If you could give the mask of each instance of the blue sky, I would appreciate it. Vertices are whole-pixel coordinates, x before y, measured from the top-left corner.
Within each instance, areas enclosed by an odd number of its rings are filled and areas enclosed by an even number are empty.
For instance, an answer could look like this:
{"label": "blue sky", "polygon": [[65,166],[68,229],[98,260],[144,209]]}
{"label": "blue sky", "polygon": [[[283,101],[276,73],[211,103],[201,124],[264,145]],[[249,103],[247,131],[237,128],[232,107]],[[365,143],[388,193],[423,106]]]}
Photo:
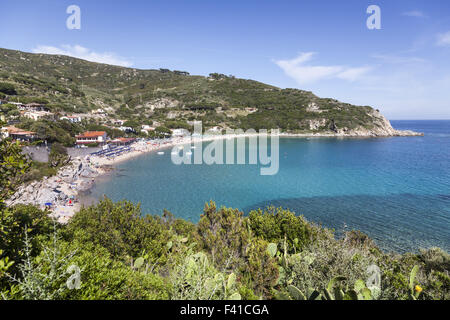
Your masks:
{"label": "blue sky", "polygon": [[[450,1],[374,1],[355,0],[337,1],[229,0],[225,1],[209,0],[83,1],[79,0],[15,1],[1,0],[0,47],[31,52],[58,53],[76,56],[90,60],[145,69],[162,67],[188,71],[192,74],[207,75],[213,71],[260,81],[284,88],[288,87],[309,90],[322,97],[330,97],[354,104],[375,106],[390,119],[450,119]],[[381,30],[369,30],[366,25],[368,5],[378,5],[381,10]],[[73,4],[81,8],[81,30],[68,30],[66,8]]]}

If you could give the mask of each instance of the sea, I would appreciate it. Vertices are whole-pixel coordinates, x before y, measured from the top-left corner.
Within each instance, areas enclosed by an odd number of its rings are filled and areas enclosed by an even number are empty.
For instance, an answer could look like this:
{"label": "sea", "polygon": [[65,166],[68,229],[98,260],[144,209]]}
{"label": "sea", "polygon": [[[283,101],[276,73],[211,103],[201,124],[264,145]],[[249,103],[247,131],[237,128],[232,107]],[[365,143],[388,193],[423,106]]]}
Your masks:
{"label": "sea", "polygon": [[[112,173],[97,180],[89,195],[90,199],[101,199],[104,195],[116,201],[127,199],[135,203],[140,203],[143,214],[161,215],[165,208],[178,217],[194,222],[198,221],[206,202],[213,200],[219,206],[237,208],[247,214],[254,209],[274,206],[288,209],[312,222],[335,230],[337,237],[350,230],[359,230],[367,234],[384,250],[398,252],[416,252],[421,248],[440,247],[450,252],[450,120],[420,121],[390,121],[395,129],[423,132],[425,136],[409,137],[366,138],[279,138],[279,169],[276,175],[261,175],[262,164],[231,165],[205,164],[174,164],[171,160],[171,149],[166,149],[163,156],[155,152],[144,154],[119,164]],[[203,142],[203,149],[208,146],[209,142]]]}

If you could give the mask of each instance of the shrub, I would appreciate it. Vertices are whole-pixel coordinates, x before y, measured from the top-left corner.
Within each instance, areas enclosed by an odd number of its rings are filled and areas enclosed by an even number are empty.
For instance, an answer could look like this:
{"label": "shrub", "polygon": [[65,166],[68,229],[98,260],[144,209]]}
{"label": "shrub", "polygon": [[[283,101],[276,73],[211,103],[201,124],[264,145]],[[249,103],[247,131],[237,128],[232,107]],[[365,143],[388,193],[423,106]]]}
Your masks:
{"label": "shrub", "polygon": [[[166,254],[167,251],[165,243],[170,237],[169,231],[164,226],[160,217],[155,217],[150,215],[142,216],[139,204],[134,206],[131,202],[125,201],[114,203],[109,199],[105,198],[96,205],[86,208],[82,208],[70,221],[67,228],[68,236],[80,241],[82,243],[92,243],[107,249],[113,258],[125,261],[133,257],[138,257],[143,250],[149,253],[150,257],[155,260]],[[161,261],[165,261],[163,256]]]}
{"label": "shrub", "polygon": [[156,275],[149,273],[145,273],[134,270],[130,266],[113,258],[109,252],[104,248],[91,244],[84,244],[77,242],[67,246],[66,251],[78,249],[70,263],[77,266],[81,269],[80,290],[66,290],[63,299],[93,300],[150,300],[169,299],[170,286],[168,282]]}
{"label": "shrub", "polygon": [[59,143],[56,142],[52,144],[51,149],[49,155],[49,163],[50,163],[52,167],[57,167],[65,163],[65,162],[68,158],[68,154],[67,151],[65,147]]}
{"label": "shrub", "polygon": [[426,250],[420,250],[419,258],[424,264],[425,270],[429,271],[433,270],[442,272],[446,271],[450,271],[450,255],[441,249],[436,247]]}
{"label": "shrub", "polygon": [[227,274],[218,272],[210,262],[206,254],[202,252],[195,253],[188,252],[183,262],[177,266],[170,276],[173,290],[171,296],[173,300],[222,300],[231,299],[240,300],[241,297],[236,288],[236,277],[234,273]]}
{"label": "shrub", "polygon": [[283,241],[286,235],[288,245],[288,250],[295,251],[300,251],[306,246],[319,236],[320,230],[314,227],[310,224],[301,216],[296,216],[294,212],[280,208],[270,207],[262,211],[261,209],[250,211],[248,219],[252,230],[255,236],[263,239],[269,242],[280,243]]}
{"label": "shrub", "polygon": [[7,95],[16,95],[17,93],[15,88],[14,85],[10,84],[11,83],[0,82],[0,92],[1,92]]}
{"label": "shrub", "polygon": [[226,270],[231,269],[238,269],[244,262],[243,258],[247,255],[247,251],[250,245],[250,233],[246,222],[243,218],[243,213],[236,209],[232,209],[223,207],[217,210],[215,203],[211,201],[209,204],[205,204],[204,212],[201,216],[200,220],[198,224],[197,232],[199,236],[199,241],[202,248],[211,254],[212,258],[214,264]]}
{"label": "shrub", "polygon": [[309,292],[311,288],[318,290],[323,290],[327,286],[329,279],[343,275],[347,277],[346,282],[349,286],[354,284],[359,279],[367,279],[368,276],[367,271],[368,266],[376,262],[367,250],[350,246],[344,242],[335,240],[331,233],[327,238],[323,238],[309,245],[300,253],[288,256],[287,262],[283,271],[285,284],[293,284],[303,292]]}
{"label": "shrub", "polygon": [[248,254],[248,261],[245,265],[244,276],[250,279],[249,284],[253,288],[253,292],[259,296],[270,297],[272,287],[276,285],[279,274],[278,267],[276,259],[269,256],[267,249],[268,243],[261,239],[255,239],[251,243]]}

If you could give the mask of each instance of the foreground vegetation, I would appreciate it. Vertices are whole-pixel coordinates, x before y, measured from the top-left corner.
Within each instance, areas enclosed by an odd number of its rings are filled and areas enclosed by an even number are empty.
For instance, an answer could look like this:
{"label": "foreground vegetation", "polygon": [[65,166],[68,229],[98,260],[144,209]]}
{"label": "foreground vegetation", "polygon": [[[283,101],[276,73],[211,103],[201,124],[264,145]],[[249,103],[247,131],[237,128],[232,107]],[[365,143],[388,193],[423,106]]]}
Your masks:
{"label": "foreground vegetation", "polygon": [[[126,201],[115,203],[106,198],[97,205],[81,209],[67,225],[60,225],[49,218],[48,213],[32,206],[5,207],[4,201],[14,190],[21,176],[30,168],[29,162],[20,154],[18,145],[3,140],[0,144],[0,186],[2,191],[0,201],[0,291],[2,299],[309,299],[450,299],[450,256],[439,248],[401,255],[384,253],[364,234],[354,231],[346,233],[342,239],[335,239],[332,231],[315,225],[288,210],[273,208],[253,211],[246,217],[237,209],[219,208],[212,202],[206,204],[198,225],[175,217],[167,211],[161,216],[143,215],[139,206]],[[380,286],[376,287],[370,277],[371,264],[380,269]]]}

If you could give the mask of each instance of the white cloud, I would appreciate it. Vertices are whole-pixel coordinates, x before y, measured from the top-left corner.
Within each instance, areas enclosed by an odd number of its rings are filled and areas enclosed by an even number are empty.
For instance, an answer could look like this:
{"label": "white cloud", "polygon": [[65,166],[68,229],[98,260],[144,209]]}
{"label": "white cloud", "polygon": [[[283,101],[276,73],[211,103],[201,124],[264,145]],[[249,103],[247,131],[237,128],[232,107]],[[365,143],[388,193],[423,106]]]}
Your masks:
{"label": "white cloud", "polygon": [[359,67],[357,68],[349,68],[337,74],[338,78],[350,81],[354,81],[358,80],[361,76],[365,74],[373,68],[369,67]]}
{"label": "white cloud", "polygon": [[335,78],[350,81],[355,81],[357,80],[371,69],[370,67],[357,67],[353,68],[339,65],[335,66],[305,65],[305,63],[311,60],[315,53],[313,52],[300,53],[299,56],[290,60],[279,60],[275,62],[286,74],[296,80],[301,85],[316,82],[320,80]]}
{"label": "white cloud", "polygon": [[412,17],[423,18],[427,17],[424,13],[418,10],[413,10],[411,11],[403,12],[402,15]]}
{"label": "white cloud", "polygon": [[416,57],[399,56],[395,55],[394,55],[373,54],[372,57],[376,59],[380,60],[385,63],[398,64],[408,64],[423,63],[428,62],[427,60],[422,58]]}
{"label": "white cloud", "polygon": [[450,31],[447,32],[442,34],[438,34],[437,39],[437,45],[440,46],[450,46]]}
{"label": "white cloud", "polygon": [[98,53],[86,48],[79,45],[62,45],[61,48],[50,46],[43,46],[41,45],[31,50],[35,53],[39,53],[60,55],[64,55],[86,60],[93,62],[129,67],[133,65],[133,63],[116,55],[117,54],[107,52],[103,53]]}

